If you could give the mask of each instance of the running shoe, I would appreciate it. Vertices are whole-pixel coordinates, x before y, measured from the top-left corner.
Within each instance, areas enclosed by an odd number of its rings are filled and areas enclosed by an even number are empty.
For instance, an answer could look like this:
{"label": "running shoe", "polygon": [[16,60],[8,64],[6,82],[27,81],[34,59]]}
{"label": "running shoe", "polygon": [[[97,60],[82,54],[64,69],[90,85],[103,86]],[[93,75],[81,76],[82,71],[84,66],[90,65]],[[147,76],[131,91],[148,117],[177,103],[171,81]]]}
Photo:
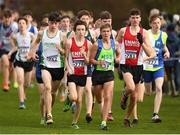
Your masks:
{"label": "running shoe", "polygon": [[79,129],[79,126],[75,123],[73,123],[72,126],[73,129]]}
{"label": "running shoe", "polygon": [[16,82],[13,83],[13,88],[16,89],[19,87],[18,83]]}
{"label": "running shoe", "polygon": [[163,121],[159,118],[158,114],[155,114],[152,118],[152,122],[155,123],[161,123]]}
{"label": "running shoe", "polygon": [[65,100],[65,98],[62,94],[59,98],[60,102],[64,102]]}
{"label": "running shoe", "polygon": [[53,124],[52,114],[51,116],[51,114],[47,114],[46,120],[46,124],[49,124],[47,125],[52,124]]}
{"label": "running shoe", "polygon": [[86,115],[86,119],[87,123],[90,123],[92,121],[92,117],[89,113],[87,114]]}
{"label": "running shoe", "polygon": [[19,106],[19,109],[25,109],[26,108],[24,103],[22,101]]}
{"label": "running shoe", "polygon": [[103,130],[108,130],[108,128],[106,124],[100,124],[100,129]]}
{"label": "running shoe", "polygon": [[133,119],[132,124],[133,125],[137,125],[138,123],[138,119]]}
{"label": "running shoe", "polygon": [[112,113],[108,113],[107,120],[109,121],[113,121],[114,119],[112,115]]}
{"label": "running shoe", "polygon": [[42,125],[45,125],[46,124],[45,117],[42,117],[40,121],[41,126]]}
{"label": "running shoe", "polygon": [[4,83],[2,87],[3,91],[8,92],[10,88],[9,89],[9,85]]}

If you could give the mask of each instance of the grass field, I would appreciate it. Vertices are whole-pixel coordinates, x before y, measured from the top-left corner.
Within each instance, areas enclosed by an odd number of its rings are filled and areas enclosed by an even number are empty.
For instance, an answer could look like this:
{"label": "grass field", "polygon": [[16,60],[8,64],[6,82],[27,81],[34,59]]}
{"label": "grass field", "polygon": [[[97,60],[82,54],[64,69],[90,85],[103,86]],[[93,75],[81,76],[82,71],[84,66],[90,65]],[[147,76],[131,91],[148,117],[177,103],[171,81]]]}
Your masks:
{"label": "grass field", "polygon": [[138,104],[139,119],[139,123],[136,127],[130,128],[125,128],[123,125],[123,118],[125,112],[120,109],[120,91],[123,86],[122,82],[118,80],[116,75],[116,80],[114,92],[113,108],[112,109],[115,120],[111,122],[108,122],[108,126],[110,129],[106,131],[99,130],[100,119],[100,115],[97,103],[95,106],[95,110],[93,114],[93,120],[91,124],[86,123],[85,118],[85,106],[83,106],[79,122],[80,129],[76,130],[71,128],[72,114],[71,112],[62,112],[63,103],[61,103],[57,99],[53,109],[54,124],[47,126],[40,125],[39,97],[38,91],[36,87],[32,89],[28,89],[26,104],[26,110],[19,110],[18,107],[19,103],[18,102],[18,97],[17,90],[12,89],[8,92],[4,92],[0,89],[0,134],[12,134],[10,133],[19,134],[53,134],[113,134],[132,134],[130,133],[139,134],[170,134],[168,133],[175,134],[180,134],[180,117],[180,97],[174,98],[168,96],[164,96],[163,99],[161,108],[160,112],[160,116],[162,119],[162,123],[159,124],[151,123],[151,119],[153,108],[153,103],[154,95],[150,96],[145,96],[143,103]]}

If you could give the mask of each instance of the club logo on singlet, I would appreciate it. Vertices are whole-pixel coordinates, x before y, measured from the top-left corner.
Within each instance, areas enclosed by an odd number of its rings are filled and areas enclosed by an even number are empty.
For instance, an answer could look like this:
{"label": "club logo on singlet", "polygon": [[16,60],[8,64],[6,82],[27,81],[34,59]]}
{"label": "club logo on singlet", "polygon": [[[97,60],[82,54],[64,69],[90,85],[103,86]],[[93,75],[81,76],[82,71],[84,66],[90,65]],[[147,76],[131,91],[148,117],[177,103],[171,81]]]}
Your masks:
{"label": "club logo on singlet", "polygon": [[126,46],[134,46],[139,47],[140,45],[138,41],[134,40],[126,40],[124,41]]}
{"label": "club logo on singlet", "polygon": [[156,46],[159,47],[161,46],[161,42],[157,41]]}
{"label": "club logo on singlet", "polygon": [[81,53],[79,52],[72,52],[72,57],[74,58],[73,61],[73,66],[77,68],[82,67],[86,66],[85,65],[83,57]]}

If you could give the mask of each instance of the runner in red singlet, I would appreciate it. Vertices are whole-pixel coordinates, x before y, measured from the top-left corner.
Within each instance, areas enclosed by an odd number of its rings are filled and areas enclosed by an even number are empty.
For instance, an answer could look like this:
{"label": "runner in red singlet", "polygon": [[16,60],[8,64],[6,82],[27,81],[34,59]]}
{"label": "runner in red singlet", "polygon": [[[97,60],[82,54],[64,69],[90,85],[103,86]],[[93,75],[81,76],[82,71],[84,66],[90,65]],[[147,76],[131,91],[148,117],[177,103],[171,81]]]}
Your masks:
{"label": "runner in red singlet", "polygon": [[141,17],[141,13],[139,9],[131,9],[129,18],[130,24],[129,26],[123,28],[122,27],[118,33],[117,40],[118,41],[122,40],[121,45],[121,55],[120,68],[122,72],[125,83],[126,84],[125,91],[121,99],[121,107],[124,111],[126,109],[127,101],[129,94],[130,96],[130,104],[129,104],[127,113],[125,116],[124,121],[124,125],[127,127],[131,127],[130,121],[129,120],[130,116],[132,113],[135,105],[137,101],[137,90],[138,86],[142,79],[143,65],[143,51],[149,56],[155,56],[155,52],[152,48],[149,39],[148,35],[146,30],[141,27],[140,26]]}

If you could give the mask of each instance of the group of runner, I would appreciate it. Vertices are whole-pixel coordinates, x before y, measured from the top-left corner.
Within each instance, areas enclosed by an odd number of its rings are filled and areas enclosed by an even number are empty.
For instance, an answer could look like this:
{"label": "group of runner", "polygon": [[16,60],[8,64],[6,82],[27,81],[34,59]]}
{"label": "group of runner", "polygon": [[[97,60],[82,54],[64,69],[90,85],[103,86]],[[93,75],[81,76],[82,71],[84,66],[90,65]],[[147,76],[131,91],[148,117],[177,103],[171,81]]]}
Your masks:
{"label": "group of runner", "polygon": [[[32,80],[34,65],[36,66],[36,78],[40,95],[41,124],[53,124],[52,108],[59,90],[62,96],[66,96],[61,100],[65,101],[63,111],[65,112],[72,108],[73,114],[72,127],[79,130],[78,122],[82,106],[83,93],[85,89],[86,101],[86,120],[89,124],[92,120],[93,105],[96,101],[99,105],[101,118],[100,129],[107,130],[107,121],[113,121],[112,110],[112,106],[114,83],[114,64],[119,65],[119,69],[122,74],[125,86],[121,100],[121,107],[124,111],[127,105],[128,97],[130,97],[130,100],[127,112],[124,118],[124,126],[129,127],[138,123],[137,108],[137,101],[143,101],[144,89],[144,83],[145,81],[146,90],[150,92],[152,80],[156,83],[156,94],[154,102],[154,110],[152,118],[152,122],[162,122],[158,115],[162,97],[162,87],[164,75],[164,71],[163,58],[169,58],[169,53],[166,44],[167,34],[160,30],[161,22],[159,15],[155,14],[150,16],[149,22],[151,27],[148,31],[142,28],[140,24],[141,20],[141,10],[134,8],[129,11],[129,24],[125,27],[121,28],[118,32],[112,29],[112,15],[107,11],[100,12],[100,18],[97,22],[99,27],[92,27],[93,18],[91,14],[88,10],[80,10],[77,14],[75,21],[72,21],[70,17],[66,15],[61,16],[58,12],[52,12],[43,17],[38,34],[36,27],[31,24],[32,20],[32,14],[27,12],[17,20],[17,25],[13,25],[12,14],[9,10],[4,11],[2,22],[0,24],[0,39],[1,45],[0,54],[2,67],[3,81],[3,91],[9,91],[9,68],[15,71],[14,80],[18,84],[19,104],[19,109],[25,109],[26,94],[25,89],[30,86]],[[134,118],[132,124],[130,121],[131,114]],[[145,69],[145,75],[142,73]],[[13,65],[9,66],[11,62]]]}

